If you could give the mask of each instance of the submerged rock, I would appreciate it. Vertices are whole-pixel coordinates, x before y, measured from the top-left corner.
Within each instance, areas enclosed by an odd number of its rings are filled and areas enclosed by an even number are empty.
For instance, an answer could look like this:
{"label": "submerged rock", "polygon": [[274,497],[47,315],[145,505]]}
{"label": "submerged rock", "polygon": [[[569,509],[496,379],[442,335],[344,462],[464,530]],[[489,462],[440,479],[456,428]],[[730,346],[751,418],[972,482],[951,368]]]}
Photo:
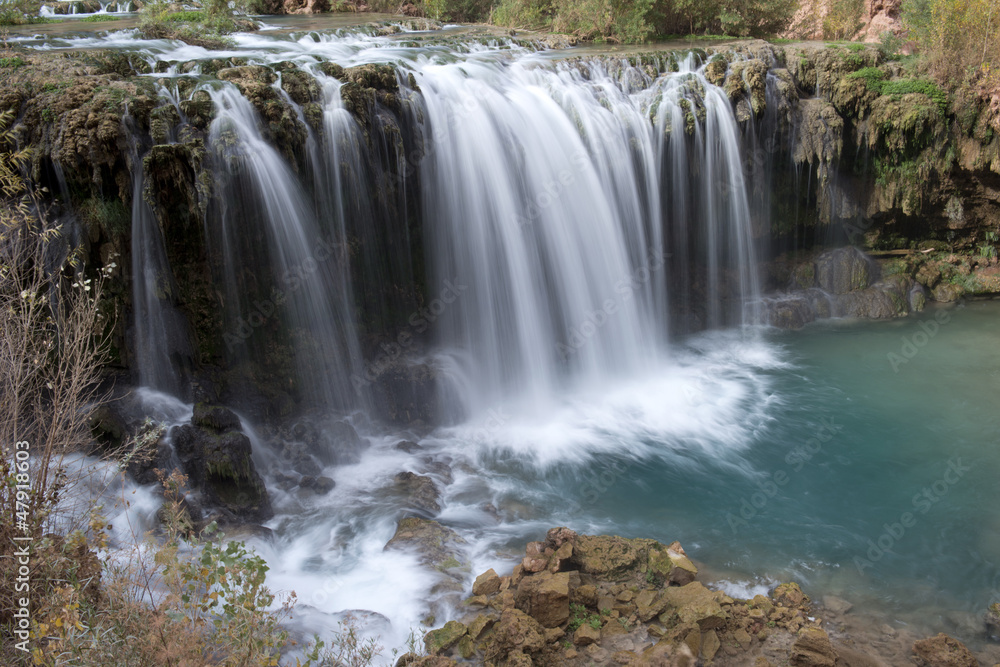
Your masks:
{"label": "submerged rock", "polygon": [[434,482],[430,477],[418,475],[412,472],[401,472],[394,477],[396,491],[405,497],[404,502],[411,508],[435,515],[441,511],[440,501],[440,494]]}
{"label": "submerged rock", "polygon": [[839,656],[834,649],[826,632],[819,628],[813,627],[805,629],[801,632],[792,647],[788,663],[794,667],[835,667]]}
{"label": "submerged rock", "polygon": [[918,664],[924,667],[979,667],[979,663],[965,645],[944,633],[940,633],[934,637],[921,640],[915,642],[912,649]]}

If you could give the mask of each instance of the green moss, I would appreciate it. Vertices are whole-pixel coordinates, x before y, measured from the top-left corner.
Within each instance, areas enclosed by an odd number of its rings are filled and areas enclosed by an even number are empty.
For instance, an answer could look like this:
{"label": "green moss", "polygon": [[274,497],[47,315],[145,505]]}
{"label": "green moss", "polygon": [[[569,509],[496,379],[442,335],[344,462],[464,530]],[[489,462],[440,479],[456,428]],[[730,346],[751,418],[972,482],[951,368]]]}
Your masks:
{"label": "green moss", "polygon": [[79,20],[82,22],[94,23],[101,22],[105,22],[118,21],[120,17],[113,16],[106,14],[94,14],[96,15],[87,16]]}

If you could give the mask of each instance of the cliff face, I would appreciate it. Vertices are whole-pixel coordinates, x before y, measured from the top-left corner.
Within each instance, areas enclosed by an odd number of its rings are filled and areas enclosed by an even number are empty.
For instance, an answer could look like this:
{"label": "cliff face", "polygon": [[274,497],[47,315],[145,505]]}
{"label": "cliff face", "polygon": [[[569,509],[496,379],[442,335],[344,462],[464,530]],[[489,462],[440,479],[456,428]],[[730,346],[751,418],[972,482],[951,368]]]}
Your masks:
{"label": "cliff face", "polygon": [[[886,31],[900,36],[904,31],[901,19],[902,0],[860,0],[856,3],[833,0],[803,0],[795,13],[790,27],[784,37],[796,39],[815,40],[834,37],[866,42],[877,42]],[[824,22],[828,23],[827,33],[833,29],[840,28],[844,31],[836,35],[828,34],[824,35]],[[829,25],[828,18],[836,20],[836,26]]]}

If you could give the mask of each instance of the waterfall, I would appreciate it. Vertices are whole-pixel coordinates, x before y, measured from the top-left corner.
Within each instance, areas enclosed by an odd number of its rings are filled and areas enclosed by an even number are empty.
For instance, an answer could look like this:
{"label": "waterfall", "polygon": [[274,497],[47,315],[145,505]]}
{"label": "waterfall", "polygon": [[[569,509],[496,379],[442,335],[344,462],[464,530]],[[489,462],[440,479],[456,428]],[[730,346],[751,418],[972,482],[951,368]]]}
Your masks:
{"label": "waterfall", "polygon": [[470,414],[481,413],[512,396],[543,413],[565,389],[599,386],[610,379],[634,374],[655,362],[664,348],[671,300],[706,311],[696,318],[701,326],[717,327],[742,323],[744,305],[759,292],[738,126],[725,93],[705,79],[691,57],[675,72],[653,80],[627,64],[619,78],[598,62],[547,67],[529,59],[508,65],[486,62],[417,65],[415,75],[422,94],[424,132],[434,143],[422,170],[426,235],[432,266],[428,297],[452,289],[453,304],[443,298],[435,325],[442,354]]}
{"label": "waterfall", "polygon": [[228,326],[224,339],[229,354],[244,359],[250,346],[255,350],[255,358],[281,353],[276,345],[288,346],[306,401],[340,410],[357,405],[356,394],[350,379],[359,372],[360,356],[346,276],[347,250],[337,225],[322,224],[307,192],[300,177],[261,133],[260,122],[252,104],[231,84],[209,91],[218,113],[210,128],[208,144],[215,160],[217,185],[209,215],[210,224],[218,227],[215,234],[222,263],[222,279]]}
{"label": "waterfall", "polygon": [[[175,306],[178,296],[177,286],[168,260],[162,231],[153,210],[144,197],[145,176],[139,146],[132,146],[131,272],[132,284],[132,326],[136,369],[140,385],[176,396],[184,396],[187,392],[181,375],[190,368],[191,349],[187,334],[187,323],[183,315]],[[126,116],[124,123],[128,126],[134,126],[132,119]]]}

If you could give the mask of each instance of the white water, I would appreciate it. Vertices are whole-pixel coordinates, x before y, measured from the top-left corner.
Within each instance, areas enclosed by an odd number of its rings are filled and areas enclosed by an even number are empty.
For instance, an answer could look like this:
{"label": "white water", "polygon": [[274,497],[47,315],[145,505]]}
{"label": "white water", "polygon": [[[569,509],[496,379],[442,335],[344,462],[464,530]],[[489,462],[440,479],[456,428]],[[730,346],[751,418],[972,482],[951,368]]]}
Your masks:
{"label": "white water", "polygon": [[[208,144],[214,155],[219,184],[213,203],[220,228],[218,251],[223,259],[225,300],[229,314],[225,342],[230,354],[241,355],[254,345],[260,346],[258,329],[273,329],[274,321],[283,321],[296,330],[292,333],[295,362],[311,402],[334,408],[352,407],[358,403],[350,379],[362,371],[347,277],[342,221],[327,220],[329,226],[322,225],[306,193],[284,158],[263,137],[255,110],[232,84],[209,90],[218,112],[209,132]],[[262,260],[270,269],[270,277],[254,275]],[[323,211],[318,213],[336,218],[335,211]]]}

